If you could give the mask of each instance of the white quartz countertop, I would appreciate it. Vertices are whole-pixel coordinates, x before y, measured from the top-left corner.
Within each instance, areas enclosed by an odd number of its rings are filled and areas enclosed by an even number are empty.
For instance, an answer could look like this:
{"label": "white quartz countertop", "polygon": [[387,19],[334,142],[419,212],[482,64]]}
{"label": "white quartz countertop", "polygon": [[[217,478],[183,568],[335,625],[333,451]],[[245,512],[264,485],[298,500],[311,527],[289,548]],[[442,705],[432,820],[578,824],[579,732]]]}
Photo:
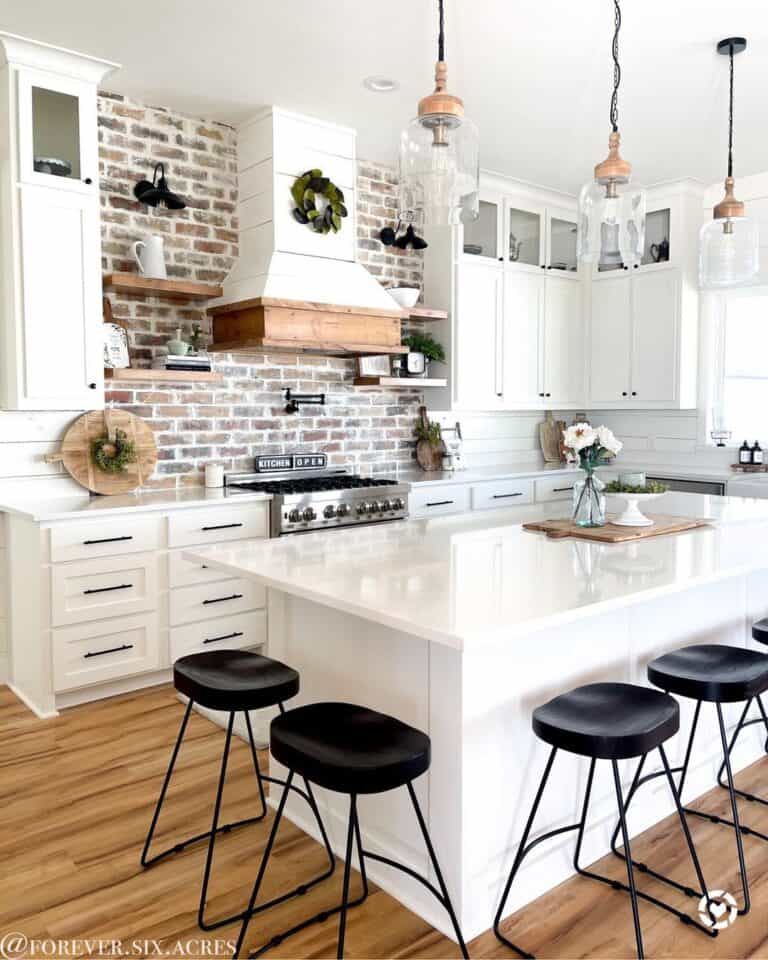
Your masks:
{"label": "white quartz countertop", "polygon": [[271,500],[271,495],[255,492],[227,493],[224,488],[210,489],[200,486],[180,490],[145,492],[141,493],[103,496],[68,496],[59,498],[35,499],[16,498],[7,500],[0,499],[0,511],[22,516],[33,521],[42,522],[71,519],[92,514],[101,516],[123,514],[135,511],[165,511],[171,509],[216,505],[241,502]]}
{"label": "white quartz countertop", "polygon": [[542,463],[527,468],[521,465],[498,465],[453,471],[425,471],[418,469],[400,470],[397,475],[397,479],[412,486],[420,486],[434,483],[445,484],[460,484],[481,482],[502,479],[511,479],[575,473],[579,471],[578,466],[561,463],[548,464]]}
{"label": "white quartz countertop", "polygon": [[768,501],[667,492],[647,512],[714,519],[710,527],[622,544],[603,544],[572,540],[549,540],[542,534],[523,530],[523,520],[568,515],[568,504],[558,503],[333,531],[189,551],[185,556],[237,575],[251,577],[270,587],[415,635],[465,650],[508,641],[517,636],[648,598],[768,567]]}

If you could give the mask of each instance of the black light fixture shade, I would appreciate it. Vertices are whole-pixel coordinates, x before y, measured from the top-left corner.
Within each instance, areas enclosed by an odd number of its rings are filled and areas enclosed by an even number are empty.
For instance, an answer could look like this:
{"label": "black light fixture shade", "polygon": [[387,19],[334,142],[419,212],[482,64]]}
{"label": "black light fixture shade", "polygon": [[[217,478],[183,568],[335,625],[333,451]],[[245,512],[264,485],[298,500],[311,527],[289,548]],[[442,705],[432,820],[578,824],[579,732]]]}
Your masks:
{"label": "black light fixture shade", "polygon": [[185,201],[178,195],[170,191],[165,175],[164,163],[160,162],[155,165],[152,182],[141,180],[134,187],[134,195],[140,203],[153,207],[163,206],[172,210],[180,210],[186,207]]}

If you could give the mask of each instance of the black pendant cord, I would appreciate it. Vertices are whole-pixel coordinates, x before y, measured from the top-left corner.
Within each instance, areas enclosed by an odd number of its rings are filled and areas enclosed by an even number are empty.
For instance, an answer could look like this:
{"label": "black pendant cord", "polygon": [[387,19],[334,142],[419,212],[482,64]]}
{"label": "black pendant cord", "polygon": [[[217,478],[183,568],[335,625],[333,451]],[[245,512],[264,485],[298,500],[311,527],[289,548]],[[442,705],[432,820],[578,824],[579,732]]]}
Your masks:
{"label": "black pendant cord", "polygon": [[734,49],[732,43],[729,50],[730,76],[729,99],[729,128],[728,151],[728,178],[733,177],[733,118],[734,96]]}
{"label": "black pendant cord", "polygon": [[619,60],[619,33],[621,25],[621,12],[619,0],[614,0],[615,18],[615,27],[612,45],[612,55],[614,63],[614,83],[610,108],[610,121],[613,132],[618,132],[618,94],[621,77],[621,70]]}
{"label": "black pendant cord", "polygon": [[438,61],[442,63],[445,59],[445,47],[444,24],[444,4],[443,0],[438,0],[439,10],[439,25],[438,48]]}

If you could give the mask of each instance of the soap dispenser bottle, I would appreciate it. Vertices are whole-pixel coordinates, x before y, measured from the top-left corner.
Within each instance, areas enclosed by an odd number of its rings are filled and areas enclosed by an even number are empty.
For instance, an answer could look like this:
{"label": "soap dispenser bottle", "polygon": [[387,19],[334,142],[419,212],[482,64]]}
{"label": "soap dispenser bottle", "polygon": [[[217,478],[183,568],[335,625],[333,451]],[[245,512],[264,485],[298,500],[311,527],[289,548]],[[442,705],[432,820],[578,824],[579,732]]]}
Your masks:
{"label": "soap dispenser bottle", "polygon": [[747,441],[745,439],[739,450],[739,465],[748,465],[752,463],[752,451]]}
{"label": "soap dispenser bottle", "polygon": [[762,465],[764,461],[764,456],[763,451],[758,442],[756,441],[751,451],[751,460],[752,464]]}

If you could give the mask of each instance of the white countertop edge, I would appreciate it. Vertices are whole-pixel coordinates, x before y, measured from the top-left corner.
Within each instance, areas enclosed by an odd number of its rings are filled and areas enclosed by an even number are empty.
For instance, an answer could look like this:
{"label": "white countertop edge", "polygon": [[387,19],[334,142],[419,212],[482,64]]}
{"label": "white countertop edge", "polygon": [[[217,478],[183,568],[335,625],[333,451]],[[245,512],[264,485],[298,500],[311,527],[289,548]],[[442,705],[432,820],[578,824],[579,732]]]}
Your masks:
{"label": "white countertop edge", "polygon": [[696,587],[743,576],[767,568],[764,562],[746,563],[718,573],[693,577],[683,583],[676,583],[639,590],[624,596],[616,597],[538,617],[497,630],[487,630],[475,635],[470,631],[460,634],[435,630],[402,618],[337,598],[329,597],[313,590],[261,574],[255,575],[240,565],[223,562],[210,555],[215,547],[200,551],[192,549],[183,551],[183,558],[197,563],[202,562],[237,576],[253,579],[269,588],[319,604],[418,637],[447,646],[462,652],[479,652],[513,638],[523,637],[542,630],[597,616],[650,600],[683,592]]}
{"label": "white countertop edge", "polygon": [[144,492],[137,494],[121,494],[109,496],[71,496],[45,500],[24,499],[0,500],[0,512],[16,515],[35,522],[45,522],[130,514],[141,512],[161,512],[172,510],[227,505],[239,502],[271,501],[272,495],[256,492],[229,494],[223,493],[220,488],[208,491],[204,488],[198,490]]}

